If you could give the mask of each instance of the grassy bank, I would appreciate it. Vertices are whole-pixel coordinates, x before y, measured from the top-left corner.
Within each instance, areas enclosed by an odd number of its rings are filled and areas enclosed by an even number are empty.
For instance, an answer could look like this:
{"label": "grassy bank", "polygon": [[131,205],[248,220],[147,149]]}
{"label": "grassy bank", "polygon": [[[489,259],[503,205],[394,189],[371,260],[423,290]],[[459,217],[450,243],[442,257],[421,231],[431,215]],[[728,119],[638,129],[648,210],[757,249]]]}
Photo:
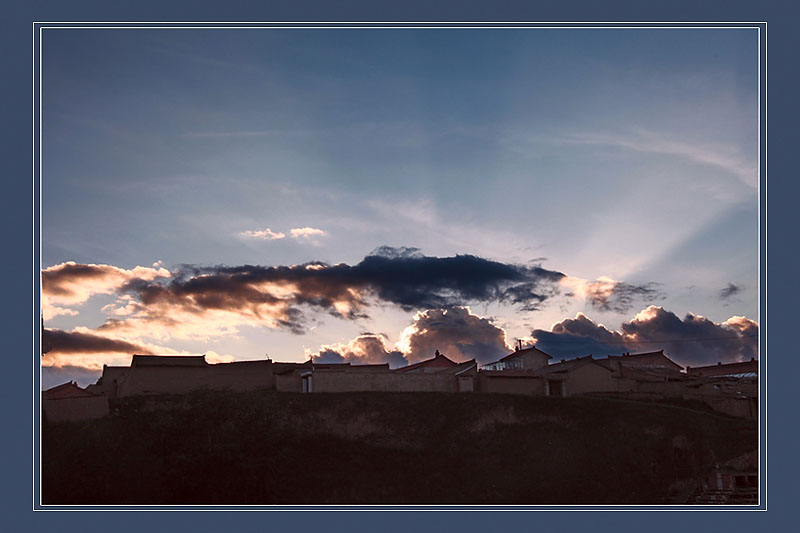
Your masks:
{"label": "grassy bank", "polygon": [[199,393],[183,397],[135,398],[112,405],[114,416],[90,422],[46,425],[43,432],[43,503],[171,504],[436,503],[679,503],[715,462],[722,462],[757,448],[757,423],[723,416],[693,404],[673,403],[668,405],[599,398],[535,398],[506,395],[426,393],[396,393],[300,394],[262,392],[254,393]]}

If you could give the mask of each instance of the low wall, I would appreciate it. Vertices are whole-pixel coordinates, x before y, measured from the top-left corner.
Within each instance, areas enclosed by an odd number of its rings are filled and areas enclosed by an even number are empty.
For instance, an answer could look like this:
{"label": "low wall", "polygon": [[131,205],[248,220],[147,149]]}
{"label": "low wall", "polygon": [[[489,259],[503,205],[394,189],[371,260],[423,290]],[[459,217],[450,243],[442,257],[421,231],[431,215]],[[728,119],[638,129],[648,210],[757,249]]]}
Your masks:
{"label": "low wall", "polygon": [[682,397],[690,391],[687,383],[678,381],[663,381],[661,382],[637,382],[636,388],[636,392],[658,394],[667,397]]}
{"label": "low wall", "polygon": [[405,392],[457,392],[457,377],[450,374],[411,373],[359,373],[314,371],[312,379],[312,392],[360,392],[364,391]]}
{"label": "low wall", "polygon": [[50,399],[43,400],[43,406],[45,417],[48,422],[61,422],[76,421],[101,418],[109,414],[108,398],[102,396],[97,396],[93,397],[85,397]]}
{"label": "low wall", "polygon": [[730,416],[754,419],[758,418],[758,408],[756,398],[744,398],[707,395],[686,395],[685,399],[693,399],[702,401],[715,410]]}
{"label": "low wall", "polygon": [[488,376],[482,373],[478,379],[478,391],[484,393],[517,394],[536,396],[545,396],[544,380],[536,377],[518,377]]}

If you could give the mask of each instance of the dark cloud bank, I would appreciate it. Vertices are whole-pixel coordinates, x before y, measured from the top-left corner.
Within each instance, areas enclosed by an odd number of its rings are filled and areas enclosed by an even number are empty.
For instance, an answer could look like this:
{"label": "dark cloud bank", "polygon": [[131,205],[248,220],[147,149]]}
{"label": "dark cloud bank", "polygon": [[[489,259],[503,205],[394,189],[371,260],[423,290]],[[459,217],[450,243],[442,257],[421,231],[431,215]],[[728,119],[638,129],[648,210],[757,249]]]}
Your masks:
{"label": "dark cloud bank", "polygon": [[[100,334],[130,325],[147,328],[148,322],[168,327],[181,327],[175,316],[200,318],[219,310],[268,323],[299,334],[306,330],[305,310],[317,310],[348,319],[360,319],[374,302],[394,304],[408,311],[419,310],[400,342],[401,351],[387,345],[381,335],[364,334],[344,345],[325,346],[311,356],[320,361],[337,362],[389,363],[394,367],[430,357],[438,349],[455,360],[475,359],[482,363],[493,361],[508,351],[504,331],[487,318],[472,314],[464,304],[499,302],[518,306],[521,311],[534,310],[559,293],[565,274],[536,265],[507,264],[470,255],[432,257],[421,254],[418,249],[381,247],[355,265],[316,262],[290,266],[181,266],[168,277],[156,278],[151,271],[143,278],[135,271],[125,271],[117,293],[126,297],[134,318],[110,319],[97,330]],[[756,357],[758,324],[740,316],[720,324],[690,313],[682,319],[661,307],[651,306],[613,332],[583,315],[557,323],[551,331],[534,330],[539,348],[558,357],[607,354],[665,349],[678,363],[696,365]],[[609,279],[589,283],[586,302],[597,310],[627,312],[637,300],[650,301],[660,296],[657,284],[634,285]],[[45,330],[45,344],[53,347],[54,353],[148,353],[142,345],[89,333]],[[105,276],[108,265],[70,265],[46,277],[45,292],[58,293],[68,291],[72,281]],[[732,284],[722,292],[729,297],[740,289]]]}
{"label": "dark cloud bank", "polygon": [[89,333],[79,332],[69,332],[56,329],[42,329],[42,348],[44,352],[54,354],[116,353],[126,353],[151,354],[150,350],[138,344],[118,339],[113,339]]}
{"label": "dark cloud bank", "polygon": [[[317,262],[291,266],[256,266],[252,265],[203,267],[182,265],[169,281],[136,279],[126,282],[119,292],[132,294],[139,303],[139,310],[147,312],[148,308],[174,308],[197,313],[211,309],[245,312],[260,304],[267,304],[281,309],[274,317],[278,325],[296,333],[302,333],[305,329],[302,308],[312,308],[350,319],[365,318],[370,298],[397,305],[405,310],[444,308],[475,302],[501,302],[517,305],[526,310],[532,310],[559,292],[558,282],[565,274],[535,266],[507,264],[470,255],[459,255],[452,257],[431,257],[421,254],[417,249],[381,247],[355,265],[339,264],[333,265]],[[292,288],[288,295],[269,290],[268,286]],[[111,320],[105,327],[112,330],[115,323]]]}

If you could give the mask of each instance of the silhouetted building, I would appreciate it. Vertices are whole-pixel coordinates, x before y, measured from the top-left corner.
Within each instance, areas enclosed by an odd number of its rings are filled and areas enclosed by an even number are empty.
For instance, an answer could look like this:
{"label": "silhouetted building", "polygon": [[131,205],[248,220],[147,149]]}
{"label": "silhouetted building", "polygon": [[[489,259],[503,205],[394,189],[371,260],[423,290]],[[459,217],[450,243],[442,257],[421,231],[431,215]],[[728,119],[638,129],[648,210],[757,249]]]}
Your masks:
{"label": "silhouetted building", "polygon": [[520,370],[535,370],[547,366],[553,357],[533,346],[531,347],[517,350],[493,363],[488,364],[484,366],[484,370],[497,371]]}
{"label": "silhouetted building", "polygon": [[107,416],[109,412],[108,399],[104,396],[93,394],[81,388],[74,382],[68,382],[42,392],[42,403],[45,419],[49,422],[75,421],[99,418]]}
{"label": "silhouetted building", "polygon": [[758,372],[758,361],[752,357],[749,361],[724,364],[720,362],[715,365],[696,367],[686,367],[687,374],[691,376],[702,377],[756,377]]}

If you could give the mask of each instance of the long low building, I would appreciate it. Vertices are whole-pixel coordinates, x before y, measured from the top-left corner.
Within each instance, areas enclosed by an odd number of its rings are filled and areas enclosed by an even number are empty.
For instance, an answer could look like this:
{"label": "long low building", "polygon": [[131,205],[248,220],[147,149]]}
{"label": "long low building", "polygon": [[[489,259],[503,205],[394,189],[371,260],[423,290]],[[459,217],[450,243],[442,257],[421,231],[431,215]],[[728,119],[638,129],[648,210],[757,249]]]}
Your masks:
{"label": "long low building", "polygon": [[131,365],[127,367],[104,366],[102,375],[96,383],[86,388],[90,393],[101,394],[109,398],[118,398],[141,395],[158,394],[180,394],[206,388],[211,389],[229,389],[235,391],[244,391],[260,389],[273,389],[275,384],[271,360],[208,364],[204,355],[196,356],[177,356],[133,355]]}
{"label": "long low building", "polygon": [[[130,367],[104,366],[102,377],[84,390],[74,385],[67,391],[87,405],[100,402],[91,398],[114,399],[140,395],[181,394],[202,389],[239,391],[268,390],[287,392],[321,393],[382,391],[387,392],[467,392],[500,393],[560,397],[593,394],[622,394],[631,398],[679,398],[700,400],[720,411],[737,416],[756,417],[758,409],[757,360],[685,370],[661,351],[596,358],[590,356],[552,362],[552,357],[533,346],[516,351],[480,369],[475,360],[457,362],[436,351],[434,357],[402,368],[391,369],[388,364],[355,365],[348,363],[289,363],[264,360],[209,364],[203,355],[183,356],[133,355]],[[65,391],[58,388],[44,392],[54,398]],[[63,405],[51,402],[46,405]]]}

